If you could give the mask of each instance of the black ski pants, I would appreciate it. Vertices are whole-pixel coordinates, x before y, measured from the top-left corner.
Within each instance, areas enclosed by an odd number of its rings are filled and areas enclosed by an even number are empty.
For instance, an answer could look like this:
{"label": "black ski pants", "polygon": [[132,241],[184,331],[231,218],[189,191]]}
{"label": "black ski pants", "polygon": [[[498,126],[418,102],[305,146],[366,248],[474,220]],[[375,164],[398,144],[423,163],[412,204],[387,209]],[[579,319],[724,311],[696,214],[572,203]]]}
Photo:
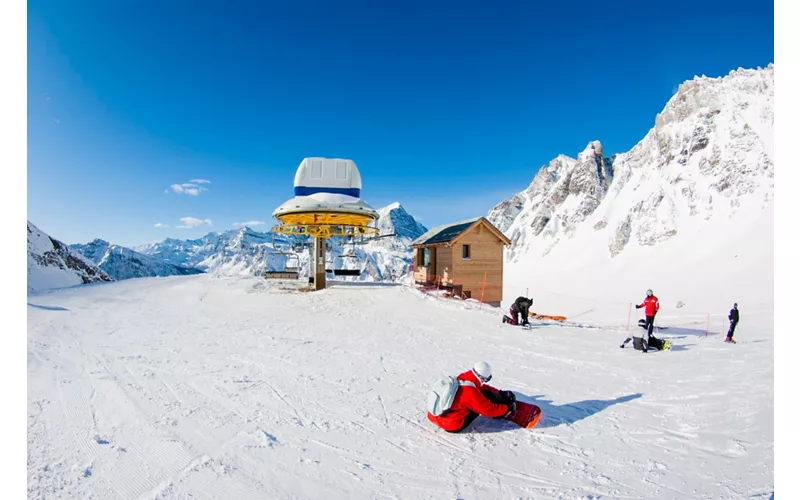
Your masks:
{"label": "black ski pants", "polygon": [[729,340],[733,338],[734,332],[735,329],[738,323],[739,322],[734,321],[731,321],[729,330],[726,338]]}
{"label": "black ski pants", "polygon": [[[481,391],[484,396],[492,402],[498,404],[510,405],[512,403],[501,395],[487,389],[482,389]],[[463,426],[459,429],[451,431],[446,431],[452,433],[457,433],[461,432],[465,429],[476,419],[481,415],[476,412],[470,411],[469,415],[465,418]],[[501,416],[496,418],[502,418]]]}

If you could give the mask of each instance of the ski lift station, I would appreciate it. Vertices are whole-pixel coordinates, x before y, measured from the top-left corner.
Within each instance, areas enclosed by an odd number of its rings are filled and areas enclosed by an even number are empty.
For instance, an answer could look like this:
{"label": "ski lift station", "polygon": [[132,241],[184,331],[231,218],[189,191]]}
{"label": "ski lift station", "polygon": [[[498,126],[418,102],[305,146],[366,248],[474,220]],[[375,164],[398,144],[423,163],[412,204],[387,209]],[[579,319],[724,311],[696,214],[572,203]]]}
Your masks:
{"label": "ski lift station", "polygon": [[378,228],[369,225],[378,219],[378,214],[373,208],[361,199],[362,186],[360,173],[355,163],[350,159],[305,158],[297,169],[294,180],[294,196],[274,210],[273,215],[280,223],[271,230],[277,233],[291,235],[306,236],[313,239],[313,255],[309,277],[316,290],[324,289],[326,285],[326,240],[333,236],[353,237],[378,234]]}

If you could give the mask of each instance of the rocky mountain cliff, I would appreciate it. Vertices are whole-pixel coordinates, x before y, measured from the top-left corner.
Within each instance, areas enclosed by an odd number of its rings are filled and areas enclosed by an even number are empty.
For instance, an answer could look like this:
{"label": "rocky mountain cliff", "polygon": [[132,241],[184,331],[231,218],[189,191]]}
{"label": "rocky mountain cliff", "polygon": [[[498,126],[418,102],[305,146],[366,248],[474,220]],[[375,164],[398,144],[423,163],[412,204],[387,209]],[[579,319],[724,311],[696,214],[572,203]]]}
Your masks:
{"label": "rocky mountain cliff", "polygon": [[113,281],[113,278],[77,252],[69,248],[66,244],[49,236],[28,221],[27,226],[28,267],[27,289],[29,292],[92,283]]}
{"label": "rocky mountain cliff", "polygon": [[765,202],[771,199],[774,173],[773,154],[773,68],[771,64],[767,69],[734,71],[722,78],[697,77],[683,84],[656,119],[654,126],[631,151],[607,157],[599,141],[591,141],[575,160],[562,154],[541,168],[528,188],[490,210],[488,219],[511,238],[513,244],[508,258],[512,262],[536,247],[542,256],[556,248],[560,241],[577,236],[577,231],[594,231],[605,236],[605,251],[612,256],[619,255],[628,245],[653,246],[678,234],[683,216],[709,220],[716,211],[736,212],[741,197],[759,192]]}
{"label": "rocky mountain cliff", "polygon": [[773,148],[774,98],[774,72],[771,66],[754,70],[739,69],[719,78],[697,77],[680,85],[643,139],[629,151],[609,156],[599,141],[591,141],[575,159],[560,155],[539,170],[528,188],[492,208],[487,217],[513,241],[505,254],[508,266],[506,285],[510,295],[536,290],[539,295],[552,292],[570,296],[601,296],[633,289],[640,293],[649,287],[685,298],[692,295],[699,301],[723,299],[722,309],[747,297],[754,303],[772,303],[774,163]]}

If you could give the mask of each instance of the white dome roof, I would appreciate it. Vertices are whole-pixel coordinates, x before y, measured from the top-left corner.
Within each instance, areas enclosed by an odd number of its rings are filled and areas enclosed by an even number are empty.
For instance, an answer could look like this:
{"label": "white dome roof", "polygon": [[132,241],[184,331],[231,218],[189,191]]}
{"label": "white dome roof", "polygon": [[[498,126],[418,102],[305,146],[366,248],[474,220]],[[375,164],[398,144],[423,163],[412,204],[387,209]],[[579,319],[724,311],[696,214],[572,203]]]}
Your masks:
{"label": "white dome roof", "polygon": [[313,158],[304,158],[297,170],[294,181],[295,196],[306,196],[318,193],[324,193],[339,194],[359,198],[362,185],[360,174],[356,165],[352,160],[335,158],[333,159],[317,157]]}

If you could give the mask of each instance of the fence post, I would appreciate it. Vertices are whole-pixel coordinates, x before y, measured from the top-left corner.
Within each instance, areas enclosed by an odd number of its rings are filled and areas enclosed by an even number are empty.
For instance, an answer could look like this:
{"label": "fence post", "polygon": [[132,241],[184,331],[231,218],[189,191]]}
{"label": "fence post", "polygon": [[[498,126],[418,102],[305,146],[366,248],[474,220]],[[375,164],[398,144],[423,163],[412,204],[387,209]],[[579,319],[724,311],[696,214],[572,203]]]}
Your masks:
{"label": "fence post", "polygon": [[626,328],[626,333],[629,333],[630,325],[631,313],[632,307],[632,303],[629,303],[629,311],[628,320]]}
{"label": "fence post", "polygon": [[708,313],[707,316],[707,323],[706,334],[705,336],[707,337],[709,332],[710,322],[710,313]]}
{"label": "fence post", "polygon": [[484,277],[483,283],[482,287],[481,292],[480,304],[479,309],[482,309],[482,305],[484,296],[484,293],[488,272],[485,272]]}
{"label": "fence post", "polygon": [[526,287],[526,291],[525,296],[527,298],[529,297],[528,292],[529,294],[529,289],[530,288]]}

